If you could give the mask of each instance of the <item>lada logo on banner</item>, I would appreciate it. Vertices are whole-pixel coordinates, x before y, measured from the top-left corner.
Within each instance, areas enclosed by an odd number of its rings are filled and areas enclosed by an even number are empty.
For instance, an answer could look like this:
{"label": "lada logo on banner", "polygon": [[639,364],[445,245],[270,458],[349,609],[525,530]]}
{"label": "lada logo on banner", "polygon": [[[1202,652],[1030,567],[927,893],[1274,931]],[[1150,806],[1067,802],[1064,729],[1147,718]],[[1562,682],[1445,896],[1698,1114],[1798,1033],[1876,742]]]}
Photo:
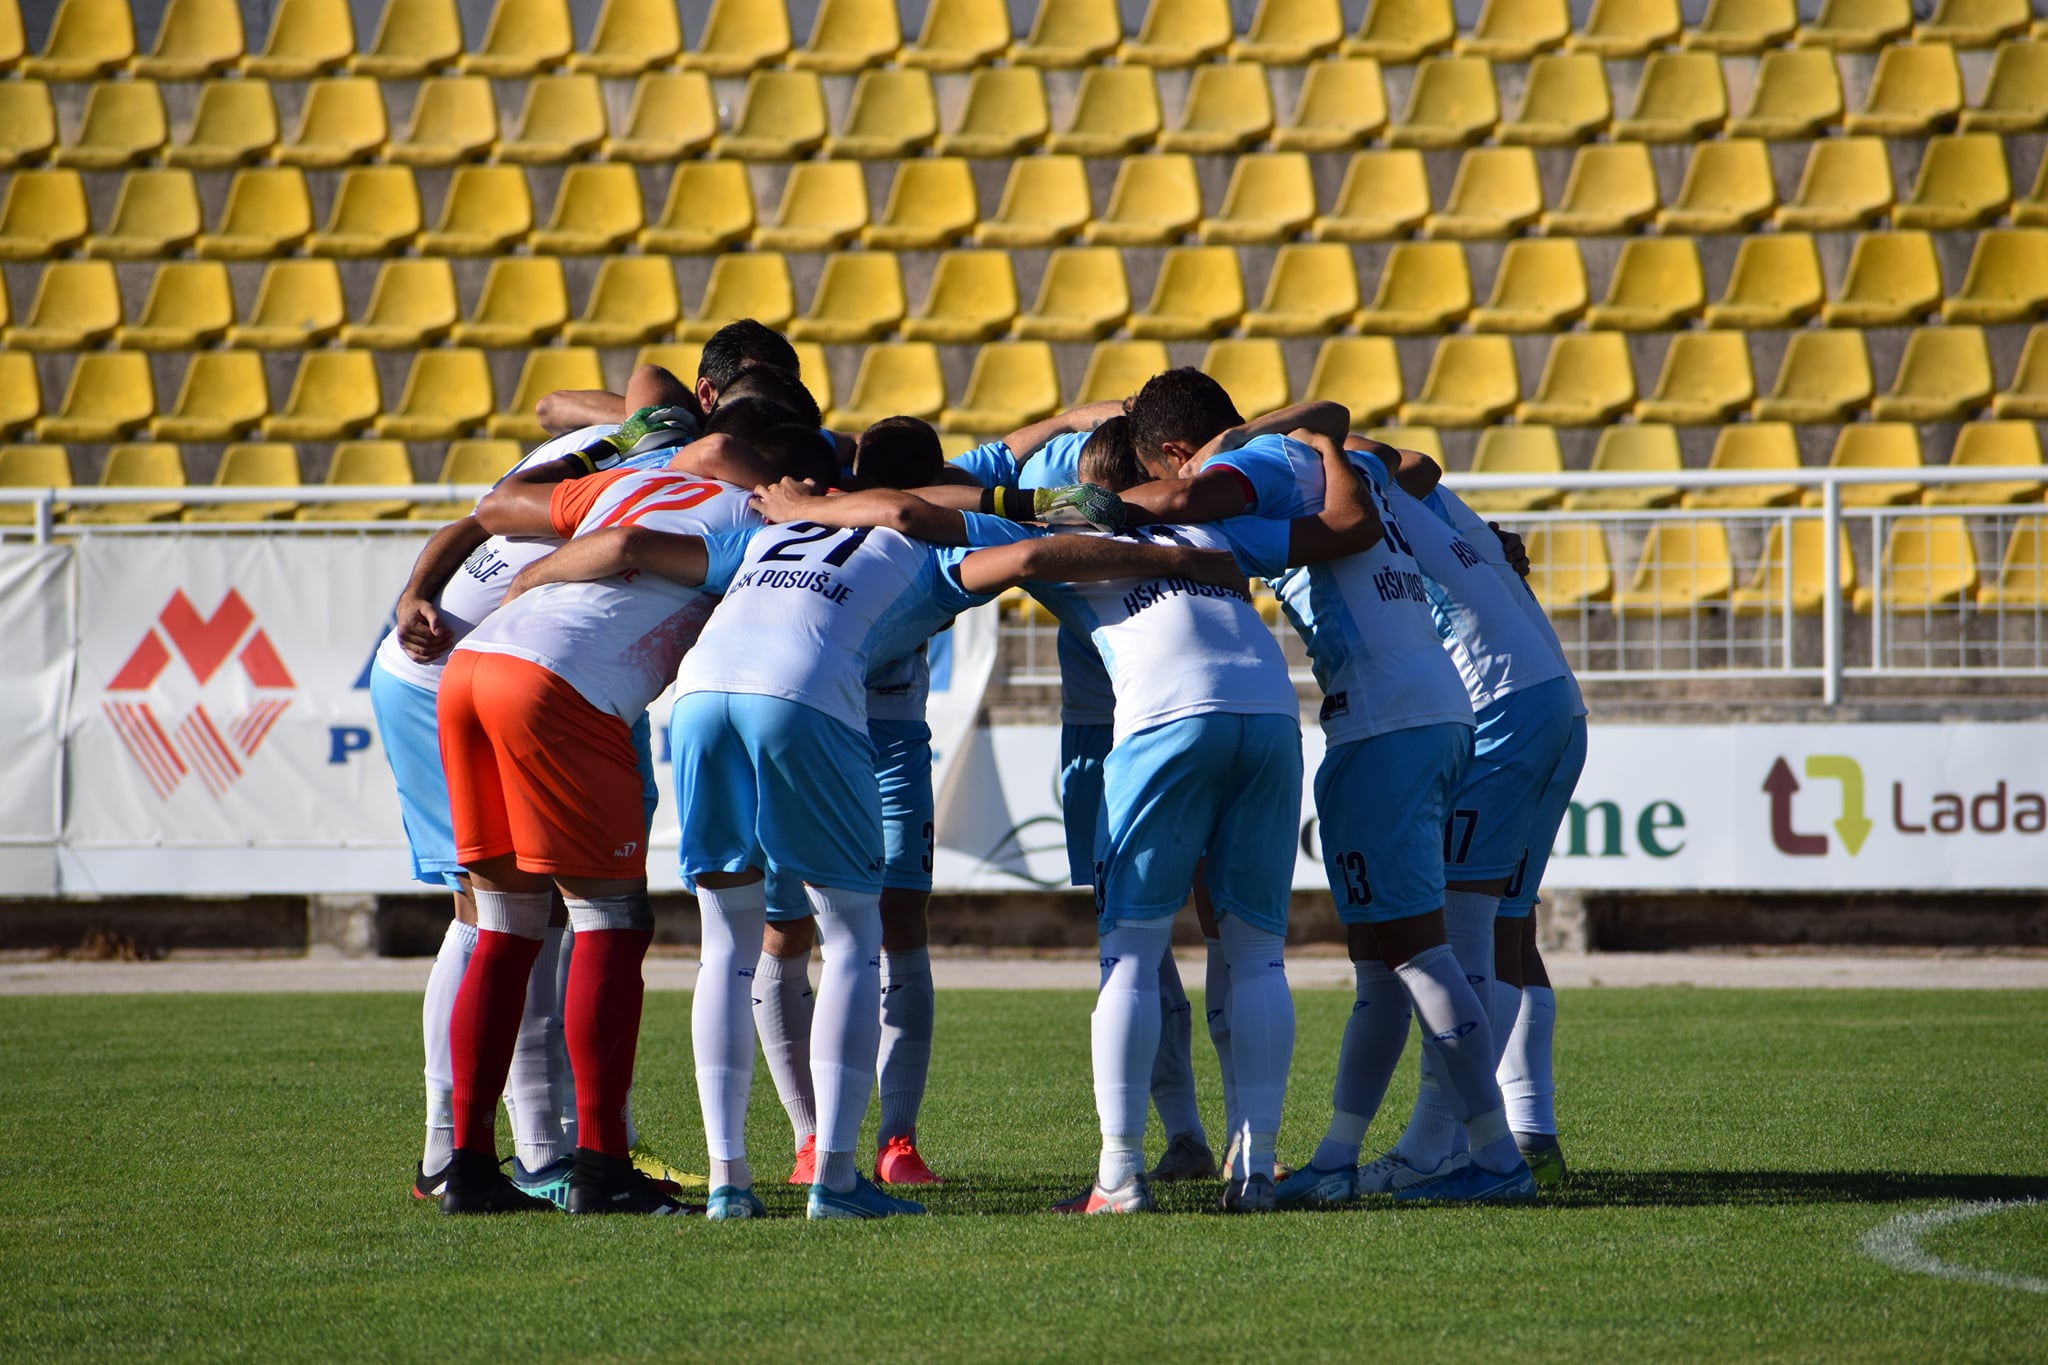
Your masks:
{"label": "lada logo on banner", "polygon": [[[108,686],[104,710],[130,754],[159,796],[167,800],[193,772],[216,799],[235,783],[291,700],[294,680],[241,594],[230,588],[210,616],[202,616],[182,590],[176,591]],[[209,694],[223,710],[240,700],[223,700],[233,686],[231,659],[253,694],[222,723],[206,705]]]}

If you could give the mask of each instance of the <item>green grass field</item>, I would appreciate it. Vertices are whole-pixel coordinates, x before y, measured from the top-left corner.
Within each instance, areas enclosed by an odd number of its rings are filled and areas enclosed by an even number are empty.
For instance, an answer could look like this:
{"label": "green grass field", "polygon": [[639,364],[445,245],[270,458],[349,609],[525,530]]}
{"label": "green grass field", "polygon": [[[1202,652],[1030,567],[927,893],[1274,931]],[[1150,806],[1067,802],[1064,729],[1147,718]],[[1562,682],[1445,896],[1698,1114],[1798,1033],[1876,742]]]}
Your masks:
{"label": "green grass field", "polygon": [[[1084,1184],[1094,1152],[1085,995],[959,992],[942,996],[939,1052],[920,1145],[950,1182],[930,1198],[936,1218],[810,1226],[795,1189],[761,1183],[773,1218],[720,1227],[697,1220],[445,1219],[405,1193],[419,1137],[417,1000],[395,996],[1,998],[0,1355],[19,1360],[154,1355],[307,1359],[701,1357],[772,1360],[950,1358],[2043,1358],[2048,1296],[1903,1274],[1860,1253],[1858,1239],[1889,1218],[1955,1201],[2048,1195],[2048,996],[2026,993],[1569,992],[1560,1002],[1561,1115],[1575,1179],[1531,1209],[1393,1207],[1232,1220],[1206,1212],[1216,1187],[1172,1187],[1159,1218],[1061,1219],[1041,1210]],[[704,1153],[690,1074],[686,995],[650,997],[635,1108],[651,1142],[696,1170]],[[1299,1050],[1281,1155],[1300,1161],[1320,1134],[1347,994],[1303,991]],[[1941,1228],[1924,1248],[1954,1263],[2048,1277],[2048,1203]],[[764,1068],[757,1071],[750,1141],[768,1176],[788,1158],[788,1135]],[[1413,1091],[1411,1060],[1369,1142],[1390,1143]],[[1220,1110],[1204,1038],[1205,1113]]]}

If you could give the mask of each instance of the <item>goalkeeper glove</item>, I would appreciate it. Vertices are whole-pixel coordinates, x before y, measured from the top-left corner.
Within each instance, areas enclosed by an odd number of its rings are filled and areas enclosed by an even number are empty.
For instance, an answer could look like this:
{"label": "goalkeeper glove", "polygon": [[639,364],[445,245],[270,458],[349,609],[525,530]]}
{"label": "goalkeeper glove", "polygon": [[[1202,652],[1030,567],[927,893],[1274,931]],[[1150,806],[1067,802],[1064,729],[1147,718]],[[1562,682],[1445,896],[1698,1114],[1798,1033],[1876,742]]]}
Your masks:
{"label": "goalkeeper glove", "polygon": [[992,491],[989,508],[997,515],[1020,521],[1036,521],[1055,526],[1089,526],[1099,530],[1113,532],[1121,530],[1127,518],[1122,500],[1110,490],[1092,484],[1076,484],[1063,487],[1030,490],[999,488]]}

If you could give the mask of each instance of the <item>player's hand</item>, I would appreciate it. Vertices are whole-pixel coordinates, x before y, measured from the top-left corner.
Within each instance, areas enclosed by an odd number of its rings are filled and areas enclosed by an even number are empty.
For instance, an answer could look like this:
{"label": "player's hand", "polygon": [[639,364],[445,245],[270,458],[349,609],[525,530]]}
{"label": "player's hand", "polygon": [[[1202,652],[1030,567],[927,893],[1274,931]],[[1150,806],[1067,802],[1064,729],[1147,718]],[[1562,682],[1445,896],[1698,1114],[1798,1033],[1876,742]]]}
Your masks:
{"label": "player's hand", "polygon": [[769,522],[778,523],[805,519],[810,513],[810,505],[823,496],[824,491],[811,482],[785,477],[778,484],[757,486],[750,505]]}
{"label": "player's hand", "polygon": [[650,407],[640,409],[629,416],[616,431],[602,438],[623,454],[628,453],[649,436],[659,434],[665,435],[681,430],[693,436],[699,426],[696,414],[682,406]]}
{"label": "player's hand", "polygon": [[552,580],[547,565],[554,552],[550,552],[522,567],[512,580],[500,605],[508,604],[526,592]]}
{"label": "player's hand", "polygon": [[403,651],[416,662],[425,664],[434,662],[449,650],[454,642],[453,633],[440,619],[432,603],[424,599],[409,596],[401,598],[397,606],[395,628]]}
{"label": "player's hand", "polygon": [[1122,529],[1126,521],[1126,510],[1120,497],[1107,489],[1092,484],[1077,484],[1063,487],[1033,490],[1033,519],[1054,526],[1089,526],[1098,530],[1114,532]]}
{"label": "player's hand", "polygon": [[1250,593],[1248,579],[1235,558],[1229,551],[1189,549],[1185,552],[1187,565],[1182,576],[1199,583],[1230,589],[1249,599]]}
{"label": "player's hand", "polygon": [[1518,534],[1505,530],[1496,522],[1489,522],[1488,526],[1498,537],[1503,547],[1508,564],[1521,576],[1526,578],[1530,575],[1531,569],[1525,542]]}

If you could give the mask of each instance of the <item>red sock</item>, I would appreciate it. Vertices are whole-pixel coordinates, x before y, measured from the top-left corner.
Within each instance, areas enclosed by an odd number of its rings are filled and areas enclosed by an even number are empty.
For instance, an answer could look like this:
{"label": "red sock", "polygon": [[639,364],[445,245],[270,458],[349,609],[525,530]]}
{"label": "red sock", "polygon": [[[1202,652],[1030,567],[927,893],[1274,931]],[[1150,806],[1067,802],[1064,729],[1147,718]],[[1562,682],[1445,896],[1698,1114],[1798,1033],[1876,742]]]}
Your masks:
{"label": "red sock", "polygon": [[624,1115],[632,1082],[644,993],[641,965],[652,939],[652,931],[618,930],[584,930],[576,932],[564,1003],[564,1031],[576,1085],[579,1145],[616,1158],[626,1158],[628,1147]]}
{"label": "red sock", "polygon": [[541,941],[498,931],[480,930],[452,1010],[450,1030],[455,1148],[485,1151],[495,1159],[496,1109],[505,1086],[527,998],[529,976],[542,945]]}

